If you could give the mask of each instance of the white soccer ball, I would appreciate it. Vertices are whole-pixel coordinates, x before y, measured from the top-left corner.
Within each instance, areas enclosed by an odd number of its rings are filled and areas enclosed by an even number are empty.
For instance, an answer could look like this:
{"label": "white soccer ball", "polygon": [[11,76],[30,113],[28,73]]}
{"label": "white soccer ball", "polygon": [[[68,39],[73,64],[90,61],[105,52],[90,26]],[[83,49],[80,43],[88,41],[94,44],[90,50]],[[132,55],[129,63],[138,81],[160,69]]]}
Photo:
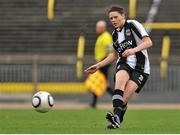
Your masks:
{"label": "white soccer ball", "polygon": [[40,91],[36,93],[35,93],[32,98],[32,105],[35,109],[37,111],[43,113],[47,112],[52,108],[54,104],[54,100],[50,93],[44,91]]}

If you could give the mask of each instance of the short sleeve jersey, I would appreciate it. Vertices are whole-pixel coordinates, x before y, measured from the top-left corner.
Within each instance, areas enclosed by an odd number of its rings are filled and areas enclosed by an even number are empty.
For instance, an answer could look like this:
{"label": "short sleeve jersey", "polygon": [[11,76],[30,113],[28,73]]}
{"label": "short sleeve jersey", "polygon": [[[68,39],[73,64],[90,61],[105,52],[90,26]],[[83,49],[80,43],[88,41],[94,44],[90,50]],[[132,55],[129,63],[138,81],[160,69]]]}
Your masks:
{"label": "short sleeve jersey", "polygon": [[148,74],[150,73],[150,65],[147,50],[145,49],[127,57],[122,57],[122,53],[127,49],[132,48],[134,48],[142,43],[143,36],[144,37],[149,36],[142,25],[142,24],[135,20],[126,20],[126,21],[122,29],[117,28],[117,29],[114,30],[112,34],[113,38],[113,45],[114,49],[118,52],[119,56],[119,58],[117,62],[129,64],[128,65],[132,68]]}

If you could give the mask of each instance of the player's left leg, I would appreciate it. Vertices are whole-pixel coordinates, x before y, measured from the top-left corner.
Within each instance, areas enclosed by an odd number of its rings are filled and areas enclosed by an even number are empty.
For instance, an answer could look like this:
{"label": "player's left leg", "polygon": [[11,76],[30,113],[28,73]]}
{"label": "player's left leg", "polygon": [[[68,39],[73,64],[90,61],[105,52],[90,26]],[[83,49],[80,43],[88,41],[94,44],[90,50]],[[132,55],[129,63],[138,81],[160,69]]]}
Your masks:
{"label": "player's left leg", "polygon": [[120,120],[121,118],[121,124],[123,122],[125,113],[126,113],[127,109],[127,104],[130,98],[135,92],[138,88],[138,86],[134,81],[130,80],[129,80],[126,85],[125,87],[123,99],[124,103],[122,109],[121,115]]}
{"label": "player's left leg", "polygon": [[123,98],[124,104],[128,103],[129,100],[131,96],[135,93],[138,88],[138,86],[134,81],[130,80],[126,83],[128,84],[126,85]]}
{"label": "player's left leg", "polygon": [[123,122],[125,113],[126,113],[127,109],[128,108],[127,103],[123,103],[121,114],[120,118],[121,120],[121,124]]}
{"label": "player's left leg", "polygon": [[146,82],[148,78],[148,74],[142,73],[135,71],[133,71],[129,81],[127,83],[125,87],[123,99],[124,103],[123,110],[121,114],[121,119],[123,122],[123,118],[125,113],[127,109],[127,104],[132,95],[136,92],[137,93],[139,93],[141,89],[144,85]]}

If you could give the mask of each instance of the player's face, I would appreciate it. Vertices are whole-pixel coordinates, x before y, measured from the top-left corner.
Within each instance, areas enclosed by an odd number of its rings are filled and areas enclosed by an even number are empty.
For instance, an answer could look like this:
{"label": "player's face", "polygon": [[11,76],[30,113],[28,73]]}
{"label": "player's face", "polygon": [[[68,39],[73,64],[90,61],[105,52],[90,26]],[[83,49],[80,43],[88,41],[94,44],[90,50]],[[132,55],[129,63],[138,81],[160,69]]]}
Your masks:
{"label": "player's face", "polygon": [[118,13],[120,12],[113,11],[115,12],[110,12],[109,14],[109,18],[112,24],[115,28],[122,28],[125,22],[125,15],[123,14]]}

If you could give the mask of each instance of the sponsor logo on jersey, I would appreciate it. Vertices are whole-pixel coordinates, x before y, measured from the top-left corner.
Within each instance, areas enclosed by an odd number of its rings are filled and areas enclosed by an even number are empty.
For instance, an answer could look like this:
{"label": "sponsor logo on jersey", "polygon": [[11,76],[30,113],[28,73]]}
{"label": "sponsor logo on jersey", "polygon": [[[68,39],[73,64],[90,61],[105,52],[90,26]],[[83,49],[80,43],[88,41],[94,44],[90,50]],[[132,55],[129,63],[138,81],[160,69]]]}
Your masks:
{"label": "sponsor logo on jersey", "polygon": [[133,43],[133,41],[131,40],[129,41],[127,41],[119,44],[118,51],[120,53],[126,49],[132,48],[131,47]]}

